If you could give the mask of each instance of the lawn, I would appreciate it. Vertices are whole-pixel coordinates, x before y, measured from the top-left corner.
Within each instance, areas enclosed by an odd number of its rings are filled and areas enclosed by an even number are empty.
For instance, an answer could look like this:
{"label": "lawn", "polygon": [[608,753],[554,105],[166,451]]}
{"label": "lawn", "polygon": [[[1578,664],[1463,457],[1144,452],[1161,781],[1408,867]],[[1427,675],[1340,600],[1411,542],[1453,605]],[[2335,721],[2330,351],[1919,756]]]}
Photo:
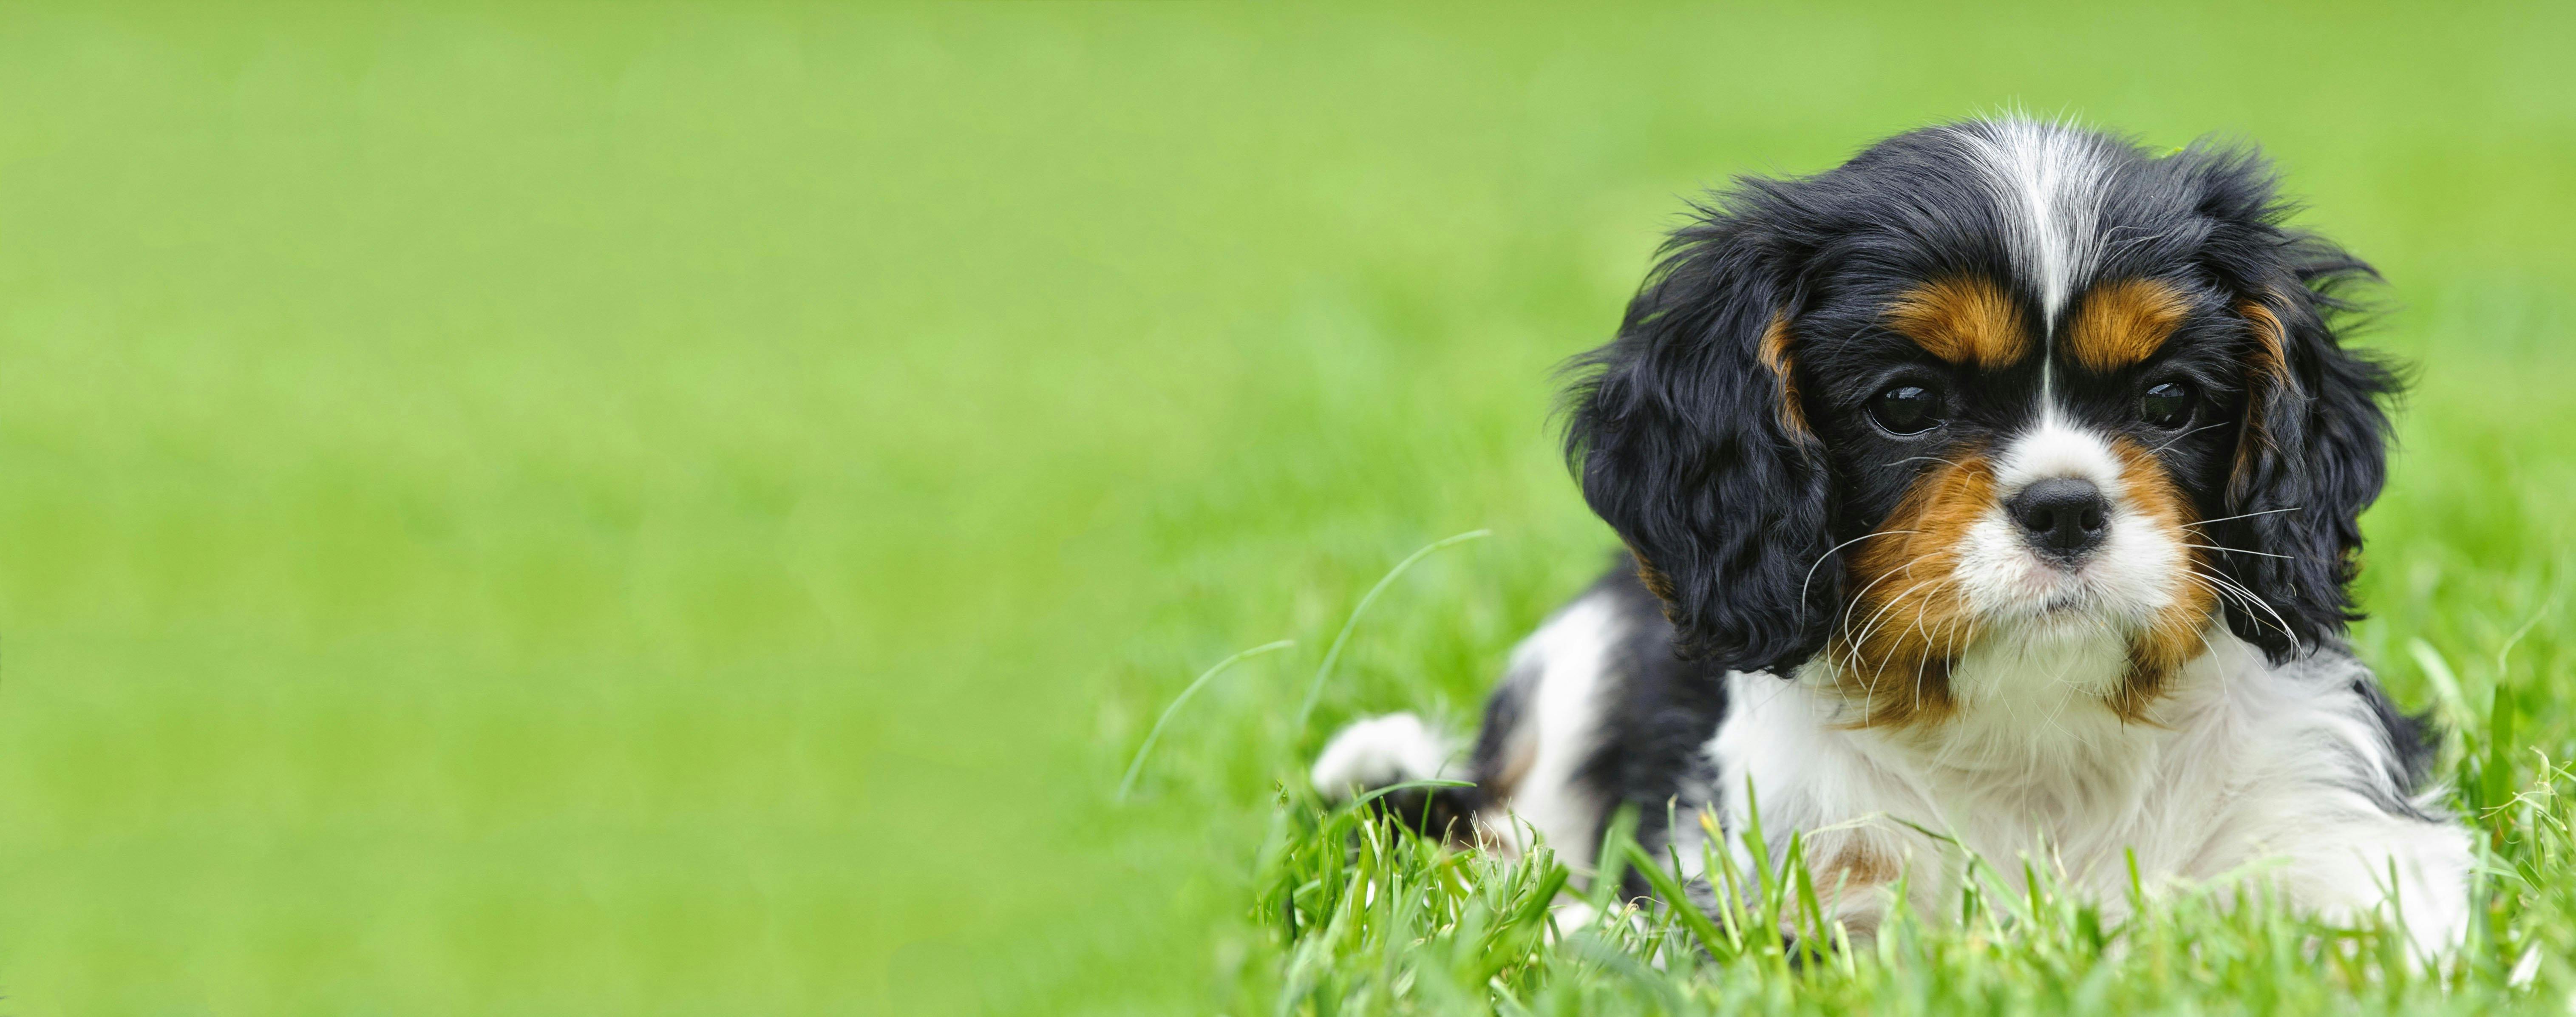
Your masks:
{"label": "lawn", "polygon": [[[2575,347],[2576,83],[2564,4],[2388,12],[2325,4],[1930,9],[1894,4],[1809,10],[1092,6],[465,6],[0,8],[0,1012],[32,1014],[1083,1013],[2170,1010],[2563,1008],[2576,984],[2576,780],[2554,769],[2575,756]],[[1884,133],[2013,104],[2117,127],[2164,146],[2217,130],[2262,141],[2325,229],[2385,271],[2389,311],[2368,341],[2417,365],[2390,492],[2372,513],[2359,652],[2456,731],[2442,762],[2492,851],[2478,943],[2452,971],[2410,973],[2376,936],[2178,899],[2109,929],[2062,900],[1996,901],[1970,921],[1801,964],[1751,945],[1690,960],[1708,926],[1545,932],[1534,908],[1549,874],[1360,832],[1298,791],[1303,760],[1345,719],[1405,707],[1466,723],[1516,637],[1601,567],[1613,539],[1583,508],[1555,453],[1552,368],[1606,336],[1683,198],[1734,173],[1816,171]],[[1298,708],[1361,595],[1416,547],[1483,528],[1397,577],[1357,620],[1305,724]],[[1171,718],[1124,802],[1116,791],[1148,729],[1190,681],[1232,652],[1295,639],[1213,678]],[[2506,989],[2505,971],[2537,946],[2534,985]]]}

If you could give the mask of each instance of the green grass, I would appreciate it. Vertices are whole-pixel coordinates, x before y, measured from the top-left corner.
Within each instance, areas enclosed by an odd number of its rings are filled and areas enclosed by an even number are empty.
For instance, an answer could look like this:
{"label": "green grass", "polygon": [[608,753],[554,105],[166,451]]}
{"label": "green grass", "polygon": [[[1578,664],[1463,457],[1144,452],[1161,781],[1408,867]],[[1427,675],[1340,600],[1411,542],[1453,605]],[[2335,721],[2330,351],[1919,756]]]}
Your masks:
{"label": "green grass", "polygon": [[[1287,788],[1330,728],[1360,713],[1415,707],[1464,725],[1513,640],[1598,568],[1612,542],[1571,491],[1545,419],[1554,364],[1604,338],[1684,194],[1736,172],[1816,170],[1885,132],[2018,102],[2177,142],[2216,129],[2266,142],[2325,227],[2386,270],[2397,307],[2373,341],[2422,365],[2389,495],[2373,513],[2360,649],[2409,703],[2436,705],[2460,730],[2443,763],[2472,811],[2569,784],[2541,762],[2576,758],[2569,505],[2576,502],[2569,195],[2576,194],[2576,90],[2563,66],[2570,12],[2540,5],[2407,12],[2214,4],[1968,11],[1491,8],[502,6],[0,9],[0,1010],[16,1013],[1058,1013],[1640,1009],[2199,1010],[2561,1007],[2576,982],[2564,796],[2478,813],[2495,857],[2483,940],[2448,984],[2377,967],[2378,939],[2314,961],[2294,919],[2171,902],[2134,927],[2099,929],[2064,901],[1996,902],[1964,932],[1924,931],[1798,969],[1758,949],[1697,966],[1666,927],[1544,938],[1530,908],[1548,873],[1363,837]],[[1474,528],[1493,535],[1423,559],[1360,617],[1303,726],[1305,692],[1359,597],[1410,550]],[[1234,651],[1297,639],[1214,677],[1168,722],[1122,805],[1119,784],[1152,725],[1191,680]],[[2535,989],[2497,988],[2524,944],[2544,948]]]}

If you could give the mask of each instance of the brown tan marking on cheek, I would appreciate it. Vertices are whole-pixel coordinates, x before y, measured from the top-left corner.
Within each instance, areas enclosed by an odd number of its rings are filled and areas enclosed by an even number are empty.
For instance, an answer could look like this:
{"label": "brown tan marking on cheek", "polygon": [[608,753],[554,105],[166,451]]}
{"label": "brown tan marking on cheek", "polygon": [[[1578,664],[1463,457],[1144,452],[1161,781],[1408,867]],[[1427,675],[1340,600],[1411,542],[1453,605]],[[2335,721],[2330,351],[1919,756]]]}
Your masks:
{"label": "brown tan marking on cheek", "polygon": [[2027,356],[2031,343],[2018,306],[2003,289],[1986,280],[1954,276],[1923,285],[1901,297],[1883,314],[1889,326],[1936,356],[1952,363],[1994,369],[2008,366]]}
{"label": "brown tan marking on cheek", "polygon": [[2114,712],[2125,721],[2146,723],[2148,711],[2175,672],[2207,647],[2203,635],[2218,601],[2212,580],[2200,574],[2201,551],[2188,545],[2201,542],[2188,527],[2196,516],[2163,463],[2136,442],[2124,437],[2114,441],[2114,452],[2121,462],[2121,481],[2128,507],[2178,549],[2182,562],[2168,580],[2172,603],[2130,638],[2128,673],[2109,703]]}
{"label": "brown tan marking on cheek", "polygon": [[1955,576],[1961,545],[1993,503],[1992,466],[1983,454],[1967,453],[1924,473],[1872,538],[1862,541],[1848,566],[1848,580],[1856,591],[1826,652],[1835,669],[1839,693],[1858,711],[1853,727],[1888,727],[1939,722],[1954,709],[1948,678],[1950,665],[1976,638],[1975,620]]}
{"label": "brown tan marking on cheek", "polygon": [[2189,312],[2189,306],[2179,291],[2164,282],[2132,279],[2098,285],[2087,294],[2065,332],[2065,349],[2076,361],[2094,372],[2106,373],[2142,362],[2162,347]]}
{"label": "brown tan marking on cheek", "polygon": [[1789,351],[1792,338],[1786,315],[1775,315],[1761,339],[1757,351],[1758,360],[1778,378],[1781,386],[1781,397],[1778,413],[1780,424],[1791,437],[1803,440],[1811,435],[1803,414],[1793,372],[1794,364]]}

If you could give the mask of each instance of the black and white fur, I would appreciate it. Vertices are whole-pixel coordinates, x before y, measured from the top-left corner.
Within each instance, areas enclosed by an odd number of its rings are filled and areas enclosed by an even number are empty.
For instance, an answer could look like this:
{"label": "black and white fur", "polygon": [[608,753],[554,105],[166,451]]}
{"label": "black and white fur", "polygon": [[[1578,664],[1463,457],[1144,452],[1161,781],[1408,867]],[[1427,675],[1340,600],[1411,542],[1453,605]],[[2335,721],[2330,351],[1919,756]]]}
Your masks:
{"label": "black and white fur", "polygon": [[[1748,179],[1698,209],[1573,392],[1569,448],[1587,499],[1633,551],[1517,648],[1470,753],[1407,713],[1355,722],[1322,750],[1311,778],[1329,796],[1424,776],[1466,777],[1476,786],[1392,797],[1389,812],[1496,850],[1519,850],[1533,834],[1574,865],[1587,865],[1614,809],[1636,806],[1643,842],[1696,862],[1703,809],[1730,840],[1746,828],[1750,788],[1774,858],[1797,831],[1839,918],[1866,935],[1899,869],[1927,915],[1962,879],[1962,850],[2017,879],[2019,857],[2041,858],[2112,913],[2125,906],[2129,852],[2148,881],[2207,880],[2262,864],[2295,904],[2335,917],[2389,907],[2428,952],[2458,944],[2468,921],[2469,838],[2427,782],[2434,736],[2393,704],[2342,643],[2360,514],[2383,478],[2388,371],[2339,344],[2340,290],[2369,269],[2322,240],[2287,228],[2269,168],[2248,150],[2203,144],[2165,155],[2071,126],[2002,118],[1926,128],[1879,143],[1836,170],[1801,179]],[[1965,505],[1938,582],[1974,636],[1937,647],[1945,708],[1916,723],[1872,724],[1879,685],[1854,698],[1871,602],[1852,558],[1937,471],[1972,450],[1993,504]],[[2026,323],[2037,353],[1992,370],[1944,362],[1884,333],[1891,299],[1961,275],[1994,280]],[[2153,279],[2188,312],[2144,363],[2090,371],[2065,353],[2070,317],[2117,279]],[[2100,531],[2075,559],[2041,546],[2013,499],[2060,477],[2099,491]],[[2216,596],[2181,663],[2141,678],[2140,634],[2204,580]],[[1891,380],[1920,379],[1946,415],[1936,430],[1898,436],[1876,422]],[[2161,379],[2187,387],[2187,427],[2159,430],[2135,420],[2140,388]],[[2154,525],[2148,488],[2169,489],[2198,524]]]}

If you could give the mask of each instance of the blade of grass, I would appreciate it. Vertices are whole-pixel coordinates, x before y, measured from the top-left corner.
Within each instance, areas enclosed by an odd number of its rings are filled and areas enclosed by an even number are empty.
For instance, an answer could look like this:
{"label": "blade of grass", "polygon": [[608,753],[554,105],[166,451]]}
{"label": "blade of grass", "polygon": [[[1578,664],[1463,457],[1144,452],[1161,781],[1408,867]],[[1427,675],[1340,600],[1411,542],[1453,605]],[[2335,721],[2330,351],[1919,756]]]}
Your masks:
{"label": "blade of grass", "polygon": [[1443,548],[1490,535],[1491,530],[1479,529],[1451,536],[1424,546],[1400,561],[1363,595],[1330,645],[1311,682],[1292,726],[1292,731],[1303,733],[1324,683],[1331,672],[1359,619],[1373,601],[1397,578],[1418,561]]}
{"label": "blade of grass", "polygon": [[1512,918],[1513,923],[1542,923],[1556,898],[1570,880],[1572,873],[1570,869],[1560,864],[1551,864],[1521,909]]}
{"label": "blade of grass", "polygon": [[1590,883],[1588,896],[1597,913],[1607,915],[1619,899],[1628,849],[1635,846],[1635,834],[1639,821],[1636,806],[1623,804],[1605,826],[1602,840],[1594,856],[1598,861]]}
{"label": "blade of grass", "polygon": [[1815,964],[1825,960],[1820,941],[1828,934],[1825,913],[1814,887],[1809,866],[1806,859],[1803,831],[1792,831],[1788,852],[1789,873],[1793,881],[1797,906],[1803,913],[1798,922],[1800,944],[1805,964]]}
{"label": "blade of grass", "polygon": [[2434,689],[2443,711],[2445,723],[2455,731],[2467,731],[2474,720],[2461,685],[2456,675],[2436,648],[2420,637],[2408,640],[2407,650]]}
{"label": "blade of grass", "polygon": [[1630,854],[1630,865],[1644,877],[1672,914],[1701,944],[1711,958],[1723,960],[1731,955],[1731,941],[1710,918],[1691,903],[1678,880],[1642,848],[1632,842],[1625,846]]}
{"label": "blade of grass", "polygon": [[1143,765],[1165,727],[1181,707],[1212,679],[1235,664],[1247,658],[1295,646],[1295,640],[1280,640],[1231,654],[1208,669],[1183,690],[1162,713],[1150,730],[1127,769],[1117,792],[1116,800],[1123,803],[1128,797]]}

